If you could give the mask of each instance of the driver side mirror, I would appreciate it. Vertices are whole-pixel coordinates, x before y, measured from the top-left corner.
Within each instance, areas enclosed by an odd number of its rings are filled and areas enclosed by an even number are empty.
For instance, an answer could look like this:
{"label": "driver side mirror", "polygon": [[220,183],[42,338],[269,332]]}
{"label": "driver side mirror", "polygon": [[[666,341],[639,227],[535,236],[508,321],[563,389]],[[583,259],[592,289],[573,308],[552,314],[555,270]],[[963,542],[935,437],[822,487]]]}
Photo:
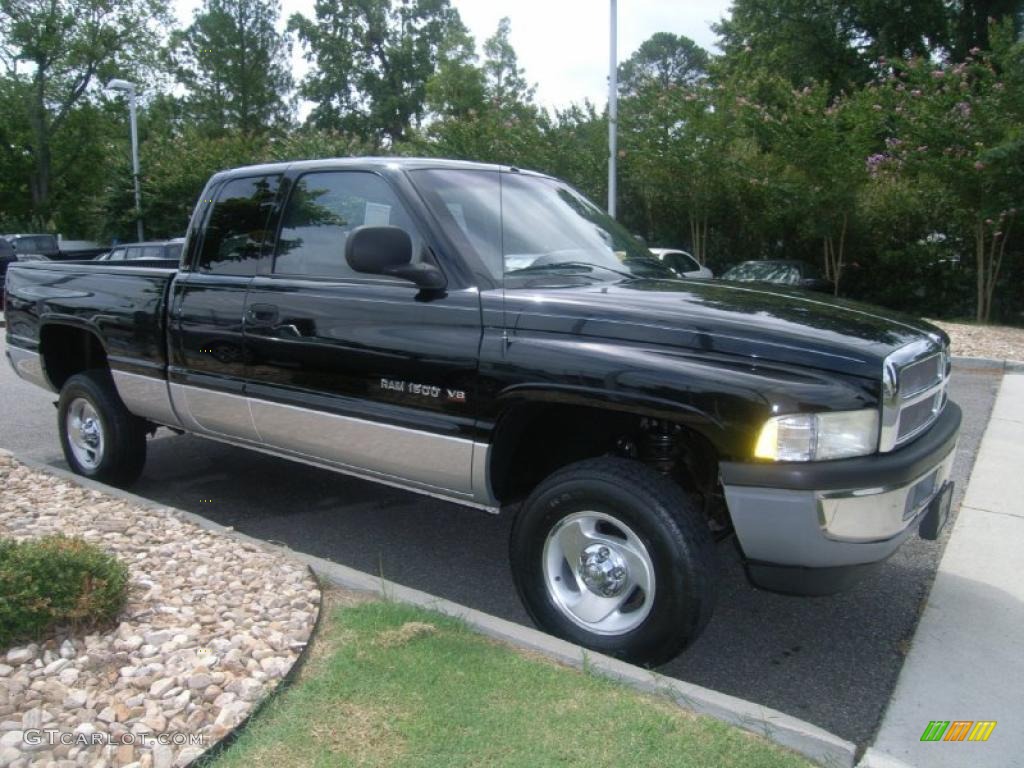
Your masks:
{"label": "driver side mirror", "polygon": [[345,244],[345,260],[355,272],[396,277],[410,281],[426,290],[443,290],[447,285],[446,278],[437,267],[426,263],[412,264],[412,240],[404,229],[392,226],[364,226],[357,227],[350,232]]}

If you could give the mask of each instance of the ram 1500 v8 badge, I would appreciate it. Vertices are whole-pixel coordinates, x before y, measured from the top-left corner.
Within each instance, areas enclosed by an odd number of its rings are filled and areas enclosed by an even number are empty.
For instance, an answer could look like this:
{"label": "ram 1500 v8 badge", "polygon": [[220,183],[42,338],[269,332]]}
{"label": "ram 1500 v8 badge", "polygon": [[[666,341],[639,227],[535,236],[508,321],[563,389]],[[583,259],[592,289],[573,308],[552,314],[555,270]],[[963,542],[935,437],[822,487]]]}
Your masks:
{"label": "ram 1500 v8 badge", "polygon": [[59,394],[58,428],[66,459],[74,472],[113,484],[129,484],[144,468],[147,435],[161,425],[515,517],[509,547],[516,588],[531,617],[547,631],[593,649],[652,665],[672,658],[696,638],[711,616],[716,585],[716,541],[734,535],[751,581],[766,588],[807,595],[834,592],[886,559],[910,536],[938,537],[951,503],[950,473],[962,412],[946,398],[951,359],[946,334],[923,321],[796,290],[679,279],[601,210],[558,179],[507,167],[438,160],[360,158],[263,165],[226,171],[211,177],[192,216],[180,262],[13,264],[7,276],[7,355],[19,375]]}

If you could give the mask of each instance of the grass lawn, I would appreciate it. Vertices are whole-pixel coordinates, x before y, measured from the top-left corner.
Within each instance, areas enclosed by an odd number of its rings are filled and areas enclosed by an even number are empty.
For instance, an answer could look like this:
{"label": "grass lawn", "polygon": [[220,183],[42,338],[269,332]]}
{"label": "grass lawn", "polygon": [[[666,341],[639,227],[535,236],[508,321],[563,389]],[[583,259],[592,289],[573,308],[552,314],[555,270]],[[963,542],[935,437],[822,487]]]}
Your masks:
{"label": "grass lawn", "polygon": [[325,592],[325,615],[306,666],[293,686],[270,702],[214,764],[218,768],[288,768],[292,766],[548,766],[650,766],[781,767],[813,765],[803,758],[742,730],[682,711],[672,703],[493,642],[449,618],[399,604],[380,601],[334,605]]}

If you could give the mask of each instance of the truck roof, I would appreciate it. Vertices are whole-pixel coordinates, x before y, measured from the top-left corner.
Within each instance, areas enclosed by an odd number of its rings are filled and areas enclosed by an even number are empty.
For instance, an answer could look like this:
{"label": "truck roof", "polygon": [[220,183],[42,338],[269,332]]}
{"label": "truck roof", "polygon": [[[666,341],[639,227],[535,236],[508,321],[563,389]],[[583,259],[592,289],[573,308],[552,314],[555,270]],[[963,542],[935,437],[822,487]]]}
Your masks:
{"label": "truck roof", "polygon": [[220,171],[213,178],[218,180],[232,177],[268,173],[281,173],[289,169],[304,170],[342,169],[346,168],[354,169],[377,170],[387,168],[398,168],[404,170],[429,169],[504,171],[516,171],[540,176],[545,175],[515,167],[504,165],[440,158],[380,157],[347,157],[260,164],[246,166]]}

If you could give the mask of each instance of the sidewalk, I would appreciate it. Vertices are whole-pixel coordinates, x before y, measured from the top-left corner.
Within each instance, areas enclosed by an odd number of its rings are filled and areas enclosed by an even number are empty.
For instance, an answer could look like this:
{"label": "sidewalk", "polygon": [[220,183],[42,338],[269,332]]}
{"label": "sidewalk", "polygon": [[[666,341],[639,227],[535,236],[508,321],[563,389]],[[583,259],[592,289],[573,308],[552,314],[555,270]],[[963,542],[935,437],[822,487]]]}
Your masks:
{"label": "sidewalk", "polygon": [[[948,544],[909,653],[873,748],[865,756],[862,766],[885,766],[887,755],[919,768],[987,767],[1024,765],[1024,482],[1024,374],[1007,374],[1003,379],[956,524]],[[930,721],[998,721],[987,742],[919,741]]]}

